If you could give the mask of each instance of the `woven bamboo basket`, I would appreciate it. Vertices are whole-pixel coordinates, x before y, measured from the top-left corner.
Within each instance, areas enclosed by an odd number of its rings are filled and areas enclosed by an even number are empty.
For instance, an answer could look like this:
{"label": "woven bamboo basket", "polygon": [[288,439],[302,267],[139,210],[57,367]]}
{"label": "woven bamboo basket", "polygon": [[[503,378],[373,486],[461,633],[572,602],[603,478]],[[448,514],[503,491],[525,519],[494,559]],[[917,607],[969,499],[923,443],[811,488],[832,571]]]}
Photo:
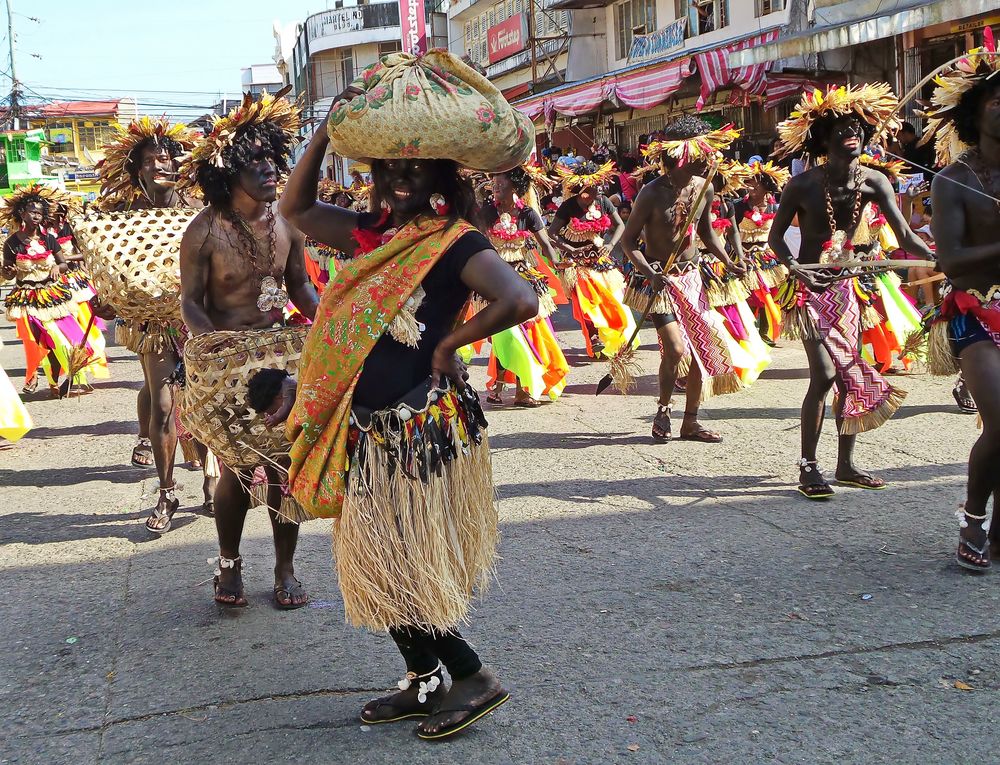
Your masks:
{"label": "woven bamboo basket", "polygon": [[166,322],[180,320],[180,245],[183,234],[199,210],[178,208],[159,208],[147,210],[104,213],[97,216],[79,216],[71,222],[94,286],[103,302],[111,305],[120,317],[133,320]]}
{"label": "woven bamboo basket", "polygon": [[188,340],[184,349],[186,383],[179,400],[180,420],[197,440],[204,444],[227,466],[234,469],[274,463],[289,453],[290,443],[286,440],[283,427],[267,429],[261,416],[252,410],[247,402],[247,383],[256,372],[265,368],[286,370],[289,374],[296,375],[308,327],[285,327],[255,331],[219,331],[195,336]]}

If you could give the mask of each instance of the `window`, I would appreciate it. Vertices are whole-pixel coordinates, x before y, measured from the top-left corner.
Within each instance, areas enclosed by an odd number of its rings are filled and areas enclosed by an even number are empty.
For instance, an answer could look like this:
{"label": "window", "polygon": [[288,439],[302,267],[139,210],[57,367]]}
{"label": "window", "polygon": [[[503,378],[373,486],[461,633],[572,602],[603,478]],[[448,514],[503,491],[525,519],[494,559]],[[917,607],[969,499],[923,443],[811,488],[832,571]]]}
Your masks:
{"label": "window", "polygon": [[6,154],[8,163],[23,162],[27,159],[25,143],[24,138],[15,138],[8,144]]}
{"label": "window", "polygon": [[657,29],[656,16],[656,0],[627,0],[622,4],[615,6],[615,43],[616,59],[622,59],[627,58],[634,34],[644,34],[653,32]]}
{"label": "window", "polygon": [[758,17],[779,11],[784,10],[786,4],[786,0],[757,0],[757,15]]}
{"label": "window", "polygon": [[[678,17],[686,16],[688,21],[686,34],[689,38],[715,31],[723,28],[729,24],[729,0],[677,0],[676,6]],[[772,4],[784,0],[771,0]],[[767,0],[758,0],[761,4]]]}
{"label": "window", "polygon": [[348,47],[337,50],[336,65],[336,75],[338,79],[338,92],[342,92],[355,78],[355,73],[353,53],[353,48]]}
{"label": "window", "polygon": [[401,42],[397,40],[397,41],[382,42],[378,44],[378,54],[381,59],[382,56],[401,51]]}
{"label": "window", "polygon": [[99,150],[114,140],[114,132],[110,125],[106,122],[95,121],[89,125],[85,124],[78,128],[78,132],[80,147],[90,150]]}

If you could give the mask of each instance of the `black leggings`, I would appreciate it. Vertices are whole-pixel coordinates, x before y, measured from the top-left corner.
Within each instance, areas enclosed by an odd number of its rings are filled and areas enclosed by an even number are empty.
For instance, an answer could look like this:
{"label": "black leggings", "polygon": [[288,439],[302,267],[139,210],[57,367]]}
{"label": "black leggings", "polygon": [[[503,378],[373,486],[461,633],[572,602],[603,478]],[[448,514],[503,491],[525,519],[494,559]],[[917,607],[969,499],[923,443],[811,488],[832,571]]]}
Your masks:
{"label": "black leggings", "polygon": [[441,633],[431,633],[415,627],[391,628],[389,633],[397,645],[406,663],[407,671],[420,675],[432,672],[438,665],[439,661],[444,664],[453,680],[462,680],[476,673],[483,667],[477,654],[457,630]]}

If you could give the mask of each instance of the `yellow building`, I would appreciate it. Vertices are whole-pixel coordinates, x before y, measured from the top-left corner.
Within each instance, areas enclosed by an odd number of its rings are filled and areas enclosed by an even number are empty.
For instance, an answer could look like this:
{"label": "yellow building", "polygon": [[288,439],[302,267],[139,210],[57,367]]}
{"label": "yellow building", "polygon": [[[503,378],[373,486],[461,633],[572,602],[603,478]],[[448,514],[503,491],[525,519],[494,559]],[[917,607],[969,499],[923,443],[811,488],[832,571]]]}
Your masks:
{"label": "yellow building", "polygon": [[113,141],[115,124],[127,124],[138,116],[136,104],[131,98],[108,101],[54,102],[33,108],[27,116],[31,128],[43,128],[48,140],[48,163],[50,169],[63,177],[67,190],[89,195],[99,192],[96,165],[104,156],[103,147]]}

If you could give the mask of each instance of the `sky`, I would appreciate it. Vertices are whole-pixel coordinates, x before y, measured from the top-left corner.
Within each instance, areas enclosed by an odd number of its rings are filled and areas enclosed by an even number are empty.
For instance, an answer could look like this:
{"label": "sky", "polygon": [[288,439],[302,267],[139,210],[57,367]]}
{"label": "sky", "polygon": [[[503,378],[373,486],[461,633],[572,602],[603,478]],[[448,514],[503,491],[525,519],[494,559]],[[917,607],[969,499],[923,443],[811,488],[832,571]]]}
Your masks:
{"label": "sky", "polygon": [[[191,119],[204,113],[226,93],[231,99],[240,92],[240,69],[253,64],[272,62],[275,45],[272,29],[273,23],[303,22],[309,14],[327,9],[327,0],[95,0],[13,0],[17,74],[29,100],[101,100],[132,96],[140,102],[140,113],[164,114],[174,119]],[[10,86],[6,8],[0,1],[0,96],[8,94]]]}

